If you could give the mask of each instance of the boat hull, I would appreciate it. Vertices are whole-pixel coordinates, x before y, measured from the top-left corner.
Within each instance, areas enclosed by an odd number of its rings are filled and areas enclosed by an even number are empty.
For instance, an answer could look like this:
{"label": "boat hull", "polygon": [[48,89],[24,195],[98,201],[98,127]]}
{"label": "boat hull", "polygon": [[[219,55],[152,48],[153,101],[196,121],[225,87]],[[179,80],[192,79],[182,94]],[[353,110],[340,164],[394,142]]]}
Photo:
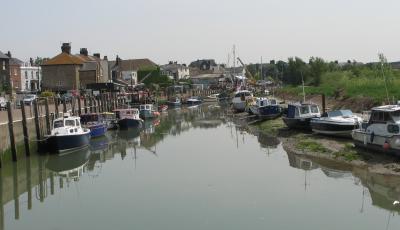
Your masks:
{"label": "boat hull", "polygon": [[108,128],[106,124],[100,123],[102,124],[98,124],[85,127],[89,129],[90,129],[90,136],[93,138],[102,136],[107,132]]}
{"label": "boat hull", "polygon": [[330,135],[347,137],[351,137],[352,130],[358,128],[358,125],[350,124],[331,123],[323,122],[315,122],[311,121],[310,124],[313,132],[326,135]]}
{"label": "boat hull", "polygon": [[243,112],[247,109],[246,108],[247,103],[244,101],[240,102],[233,102],[232,106],[234,110],[234,111],[239,112]]}
{"label": "boat hull", "polygon": [[298,129],[311,131],[311,129],[310,122],[312,118],[294,118],[282,117],[283,120],[287,127],[291,129]]}
{"label": "boat hull", "polygon": [[60,153],[72,151],[80,149],[88,146],[89,145],[90,137],[90,131],[87,132],[83,134],[70,135],[56,136],[48,136],[46,142],[46,149],[51,153]]}
{"label": "boat hull", "polygon": [[137,119],[122,119],[118,121],[118,124],[120,129],[137,128],[141,128],[142,126],[142,121]]}
{"label": "boat hull", "polygon": [[264,119],[274,119],[280,116],[281,115],[281,111],[280,107],[276,106],[262,106],[264,107],[251,106],[249,109],[251,113],[258,116],[259,118]]}

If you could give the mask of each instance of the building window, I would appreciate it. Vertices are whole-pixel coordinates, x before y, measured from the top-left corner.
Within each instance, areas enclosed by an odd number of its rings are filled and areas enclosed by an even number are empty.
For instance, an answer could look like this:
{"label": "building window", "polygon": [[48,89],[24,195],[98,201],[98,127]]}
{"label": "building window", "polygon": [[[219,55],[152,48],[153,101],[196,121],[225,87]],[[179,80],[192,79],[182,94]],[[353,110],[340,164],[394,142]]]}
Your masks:
{"label": "building window", "polygon": [[39,72],[37,70],[36,75],[36,77],[39,81]]}
{"label": "building window", "polygon": [[2,67],[3,65],[2,69],[5,70],[6,66],[5,67],[6,63],[3,59],[3,63],[2,61],[3,64]]}
{"label": "building window", "polygon": [[17,69],[14,69],[14,75],[17,75]]}
{"label": "building window", "polygon": [[25,71],[25,78],[27,81],[28,77],[28,73],[29,72]]}
{"label": "building window", "polygon": [[29,89],[28,85],[29,86],[28,80],[27,82],[26,80],[25,86],[25,90],[28,90]]}
{"label": "building window", "polygon": [[33,80],[34,76],[33,71],[31,71],[31,77]]}

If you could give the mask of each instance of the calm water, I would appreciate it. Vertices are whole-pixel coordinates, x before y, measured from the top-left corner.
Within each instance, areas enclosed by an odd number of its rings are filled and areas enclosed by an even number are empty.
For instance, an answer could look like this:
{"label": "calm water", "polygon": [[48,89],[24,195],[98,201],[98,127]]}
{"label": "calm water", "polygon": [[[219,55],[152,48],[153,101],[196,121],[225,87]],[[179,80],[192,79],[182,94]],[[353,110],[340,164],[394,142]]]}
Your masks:
{"label": "calm water", "polygon": [[226,114],[225,110],[206,106],[196,109],[172,110],[159,121],[147,122],[143,132],[110,132],[106,138],[94,140],[89,150],[63,156],[51,156],[31,157],[29,161],[21,159],[17,165],[8,164],[1,171],[0,179],[2,208],[0,212],[0,229],[50,229],[218,229],[400,229],[399,207],[393,207],[392,202],[400,199],[400,178],[376,175],[362,170],[351,171],[338,165],[334,166],[314,162],[286,153],[278,140],[264,135],[250,134],[237,127]]}

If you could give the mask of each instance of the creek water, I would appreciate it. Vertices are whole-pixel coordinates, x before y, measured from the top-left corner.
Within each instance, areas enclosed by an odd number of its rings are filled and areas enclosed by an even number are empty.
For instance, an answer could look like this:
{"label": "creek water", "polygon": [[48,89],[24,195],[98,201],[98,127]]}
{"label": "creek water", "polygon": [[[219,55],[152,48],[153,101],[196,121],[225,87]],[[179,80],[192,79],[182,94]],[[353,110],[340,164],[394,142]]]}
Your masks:
{"label": "creek water", "polygon": [[400,229],[400,206],[393,206],[393,201],[400,199],[400,178],[369,173],[360,169],[349,169],[343,166],[318,163],[286,152],[276,138],[264,134],[250,133],[236,124],[224,108],[204,105],[196,108],[171,110],[158,120],[147,121],[143,131],[108,132],[106,137],[92,140],[88,149],[60,156],[56,155],[35,156],[4,165],[0,172],[0,196],[2,205],[0,211],[0,229],[12,230],[33,229],[49,230],[58,229],[209,229]]}

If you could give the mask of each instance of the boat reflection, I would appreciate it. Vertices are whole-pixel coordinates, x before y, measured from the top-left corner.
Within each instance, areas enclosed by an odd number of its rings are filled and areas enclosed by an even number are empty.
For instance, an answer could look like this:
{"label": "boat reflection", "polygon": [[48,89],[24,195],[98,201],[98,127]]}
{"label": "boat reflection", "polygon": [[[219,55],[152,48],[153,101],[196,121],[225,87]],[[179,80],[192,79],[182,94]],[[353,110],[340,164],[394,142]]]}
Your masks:
{"label": "boat reflection", "polygon": [[46,167],[49,171],[54,172],[57,176],[71,180],[78,181],[81,175],[83,174],[84,168],[88,161],[89,161],[90,151],[88,148],[82,150],[62,155],[49,155],[46,163]]}

